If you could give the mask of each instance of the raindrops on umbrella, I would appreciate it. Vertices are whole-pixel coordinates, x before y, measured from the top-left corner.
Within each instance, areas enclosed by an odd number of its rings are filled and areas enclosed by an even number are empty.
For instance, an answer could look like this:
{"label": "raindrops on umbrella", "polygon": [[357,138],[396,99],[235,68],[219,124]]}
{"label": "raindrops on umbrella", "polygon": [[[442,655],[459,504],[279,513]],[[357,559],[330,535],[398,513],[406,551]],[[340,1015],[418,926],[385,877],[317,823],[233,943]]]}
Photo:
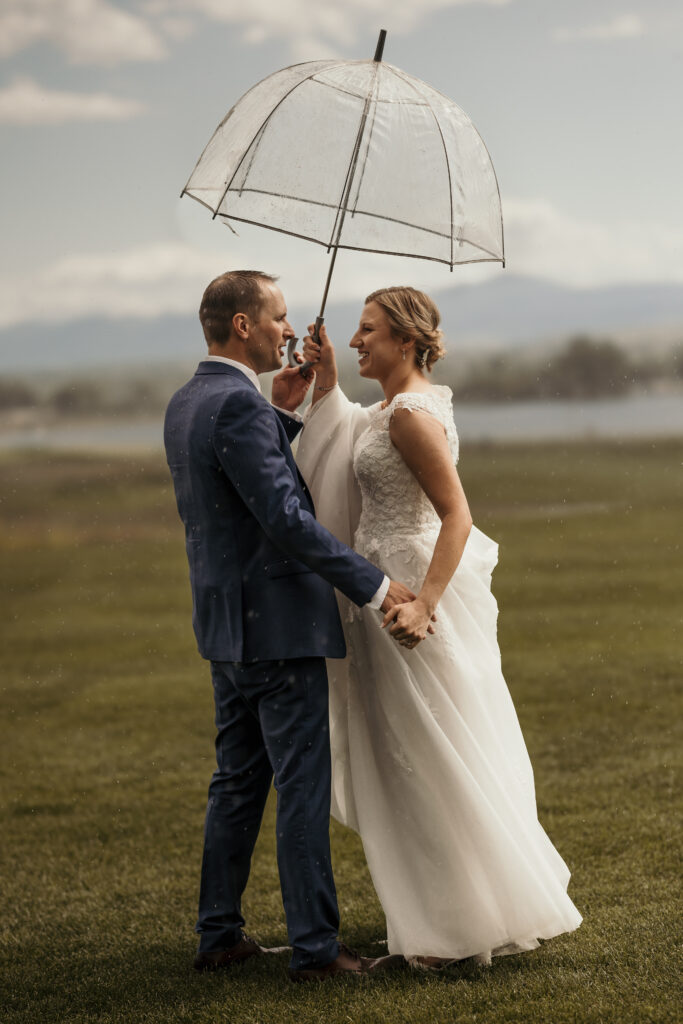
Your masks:
{"label": "raindrops on umbrella", "polygon": [[181,194],[195,198],[225,222],[245,222],[322,244],[332,255],[320,313],[322,320],[337,252],[344,249],[420,258],[454,265],[477,262],[505,262],[501,202],[493,164],[481,136],[462,109],[431,86],[382,60],[386,32],[382,29],[374,59],[361,61],[320,60],[289,66],[265,78],[246,93],[228,113],[211,138]]}

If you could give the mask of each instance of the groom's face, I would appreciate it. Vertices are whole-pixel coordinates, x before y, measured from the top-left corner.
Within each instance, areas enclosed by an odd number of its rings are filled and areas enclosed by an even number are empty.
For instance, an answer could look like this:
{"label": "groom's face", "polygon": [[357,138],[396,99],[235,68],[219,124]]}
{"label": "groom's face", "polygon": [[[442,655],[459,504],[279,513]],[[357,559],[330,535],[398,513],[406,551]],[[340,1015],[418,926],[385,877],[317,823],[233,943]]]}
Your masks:
{"label": "groom's face", "polygon": [[249,332],[247,340],[247,354],[253,369],[259,374],[280,368],[287,343],[295,334],[287,319],[287,307],[281,291],[276,285],[262,282],[263,303],[259,312],[249,323]]}

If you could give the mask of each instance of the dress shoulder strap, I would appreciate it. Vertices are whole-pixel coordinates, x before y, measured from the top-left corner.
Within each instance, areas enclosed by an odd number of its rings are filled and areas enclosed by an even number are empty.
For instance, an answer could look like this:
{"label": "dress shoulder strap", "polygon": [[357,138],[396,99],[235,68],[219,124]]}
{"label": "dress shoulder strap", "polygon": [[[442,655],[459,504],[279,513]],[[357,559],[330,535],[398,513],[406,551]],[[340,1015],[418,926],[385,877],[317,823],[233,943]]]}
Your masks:
{"label": "dress shoulder strap", "polygon": [[[436,417],[442,422],[452,418],[452,413],[450,399],[450,389],[444,388],[435,388],[426,392],[409,392],[397,394],[387,407],[391,415],[397,408],[404,408],[416,411],[424,411]],[[444,392],[448,392],[447,396]]]}
{"label": "dress shoulder strap", "polygon": [[389,420],[397,408],[405,408],[410,410],[426,412],[433,416],[443,425],[456,463],[458,458],[459,450],[458,436],[453,418],[452,401],[452,390],[445,386],[436,386],[426,392],[409,392],[397,394],[386,408],[386,413]]}

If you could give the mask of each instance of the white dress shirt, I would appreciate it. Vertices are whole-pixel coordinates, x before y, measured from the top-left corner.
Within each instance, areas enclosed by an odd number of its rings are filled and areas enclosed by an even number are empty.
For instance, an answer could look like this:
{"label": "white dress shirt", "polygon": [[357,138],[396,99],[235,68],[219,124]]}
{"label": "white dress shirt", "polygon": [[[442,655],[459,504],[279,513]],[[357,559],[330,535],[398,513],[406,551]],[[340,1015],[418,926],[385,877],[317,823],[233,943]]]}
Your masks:
{"label": "white dress shirt", "polygon": [[[213,361],[225,363],[235,368],[244,374],[247,378],[257,389],[261,394],[262,390],[258,376],[254,370],[245,364],[231,358],[217,355],[208,355],[204,357],[204,361]],[[389,588],[390,584],[390,579],[385,575],[384,579],[379,588],[375,594],[368,603],[369,607],[375,610],[380,610]],[[297,412],[293,412],[275,407],[279,409],[287,415],[300,422],[302,418]]]}
{"label": "white dress shirt", "polygon": [[[254,385],[260,393],[262,391],[258,376],[254,370],[245,364],[230,358],[216,355],[208,355],[204,357],[204,361],[214,361],[226,363],[241,371]],[[276,406],[275,407],[298,422],[302,422],[302,418],[299,413],[286,410]]]}

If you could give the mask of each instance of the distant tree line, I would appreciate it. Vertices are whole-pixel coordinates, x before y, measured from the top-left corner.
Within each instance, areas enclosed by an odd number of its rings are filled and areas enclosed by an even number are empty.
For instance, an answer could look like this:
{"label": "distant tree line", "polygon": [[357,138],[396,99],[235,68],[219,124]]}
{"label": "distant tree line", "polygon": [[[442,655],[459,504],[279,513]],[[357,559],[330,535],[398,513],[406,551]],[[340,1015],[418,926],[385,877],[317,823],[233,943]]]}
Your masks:
{"label": "distant tree line", "polygon": [[522,352],[494,355],[476,364],[460,379],[450,382],[456,396],[461,400],[470,401],[580,399],[594,399],[622,395],[660,379],[683,381],[683,345],[662,357],[634,359],[620,346],[609,340],[595,339],[585,334],[570,338],[554,355],[532,361]]}
{"label": "distant tree line", "polygon": [[[454,359],[439,365],[438,380],[451,386],[459,401],[551,400],[556,399],[592,399],[623,395],[638,387],[645,387],[654,380],[683,381],[683,344],[659,356],[634,357],[613,341],[579,335],[571,338],[551,356],[530,357],[523,349],[482,357],[463,370]],[[22,409],[37,409],[61,418],[156,415],[163,411],[171,394],[183,380],[179,379],[173,384],[138,375],[133,380],[79,379],[58,383],[50,390],[19,378],[0,377],[0,412]],[[377,383],[344,376],[344,386],[351,399],[366,404],[378,400]]]}
{"label": "distant tree line", "polygon": [[158,412],[164,408],[171,393],[143,379],[124,383],[112,388],[104,384],[80,378],[60,384],[49,390],[37,387],[20,378],[0,377],[0,411],[35,408],[50,412],[60,417],[82,417],[105,414],[126,414],[139,415]]}

